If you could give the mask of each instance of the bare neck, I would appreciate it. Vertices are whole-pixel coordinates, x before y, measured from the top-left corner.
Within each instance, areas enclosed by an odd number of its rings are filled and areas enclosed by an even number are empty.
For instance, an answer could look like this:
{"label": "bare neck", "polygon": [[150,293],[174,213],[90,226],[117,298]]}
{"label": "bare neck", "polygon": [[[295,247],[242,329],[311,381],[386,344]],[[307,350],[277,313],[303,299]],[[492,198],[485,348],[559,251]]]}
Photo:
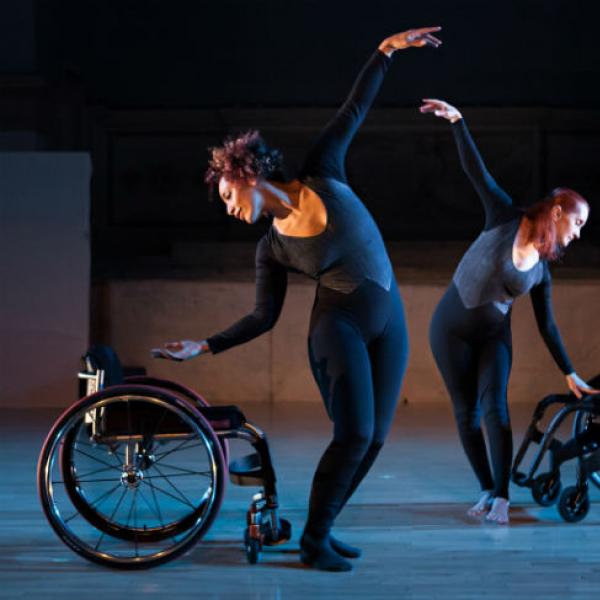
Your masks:
{"label": "bare neck", "polygon": [[302,185],[298,180],[293,180],[289,182],[276,182],[265,180],[260,185],[260,190],[265,199],[265,211],[279,221],[288,217],[293,213],[298,211],[299,205],[299,201]]}

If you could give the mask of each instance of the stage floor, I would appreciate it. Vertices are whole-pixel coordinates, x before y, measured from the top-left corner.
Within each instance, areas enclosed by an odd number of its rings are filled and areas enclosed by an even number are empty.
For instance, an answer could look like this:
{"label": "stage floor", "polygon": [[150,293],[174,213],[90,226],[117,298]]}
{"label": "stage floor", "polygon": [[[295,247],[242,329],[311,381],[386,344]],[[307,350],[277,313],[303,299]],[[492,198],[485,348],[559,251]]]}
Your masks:
{"label": "stage floor", "polygon": [[[328,438],[329,424],[320,405],[288,404],[271,409],[263,405],[244,407],[248,417],[268,432],[277,469],[282,515],[293,523],[294,535],[290,544],[265,550],[259,565],[248,566],[241,541],[247,507],[254,489],[229,485],[220,515],[206,537],[185,556],[159,568],[138,572],[113,571],[86,562],[59,541],[42,515],[35,490],[35,465],[42,442],[57,410],[0,411],[0,453],[3,463],[0,487],[0,598],[60,598],[64,600],[96,597],[133,600],[139,598],[246,598],[251,599],[320,598],[398,598],[406,599],[503,598],[586,599],[596,597],[600,584],[600,490],[591,489],[592,505],[588,518],[578,524],[565,524],[554,507],[542,509],[533,503],[528,490],[512,487],[513,521],[507,528],[468,519],[465,511],[479,493],[459,445],[449,409],[446,405],[400,406],[391,436],[376,465],[338,520],[335,532],[343,540],[363,548],[364,553],[350,573],[324,573],[301,567],[296,544],[304,522],[311,475]],[[533,406],[517,406],[513,416],[516,444],[520,443]],[[570,485],[574,480],[572,468],[564,471],[564,483]]]}

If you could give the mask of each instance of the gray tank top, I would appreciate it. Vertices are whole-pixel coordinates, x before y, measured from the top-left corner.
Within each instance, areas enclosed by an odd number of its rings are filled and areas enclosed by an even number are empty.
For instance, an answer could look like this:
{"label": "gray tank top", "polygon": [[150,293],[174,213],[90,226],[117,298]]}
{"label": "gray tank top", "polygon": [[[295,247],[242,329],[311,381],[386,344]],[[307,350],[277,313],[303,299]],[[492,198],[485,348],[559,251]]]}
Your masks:
{"label": "gray tank top", "polygon": [[515,298],[528,292],[542,281],[544,270],[542,262],[538,262],[535,266],[526,271],[519,271],[513,263],[512,254],[513,243],[521,221],[521,214],[515,209],[516,215],[513,219],[481,232],[462,258],[453,277],[454,282],[465,308],[472,308],[491,303],[504,314],[508,313]]}

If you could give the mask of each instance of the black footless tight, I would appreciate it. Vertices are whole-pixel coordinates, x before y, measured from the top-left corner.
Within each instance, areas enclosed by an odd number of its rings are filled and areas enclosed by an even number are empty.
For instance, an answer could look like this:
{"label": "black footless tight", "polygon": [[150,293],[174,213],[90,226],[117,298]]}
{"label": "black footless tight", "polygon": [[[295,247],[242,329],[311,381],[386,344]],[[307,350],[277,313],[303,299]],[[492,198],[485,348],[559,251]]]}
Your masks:
{"label": "black footless tight", "polygon": [[323,288],[319,288],[311,319],[309,339],[309,352],[311,367],[330,417],[334,424],[333,439],[320,460],[313,480],[306,531],[319,538],[327,535],[337,515],[365,476],[378,455],[391,425],[407,361],[408,342],[403,307],[394,281],[390,292],[367,280],[350,295]]}
{"label": "black footless tight", "polygon": [[[510,314],[504,315],[491,304],[473,309],[465,309],[455,286],[451,284],[435,311],[430,328],[430,340],[432,351],[451,398],[461,441],[466,454],[483,490],[492,490],[495,496],[507,498],[513,448],[512,435],[507,400],[507,388],[512,362],[512,350],[510,324]],[[493,472],[490,468],[486,446],[480,423],[482,414],[486,426]]]}

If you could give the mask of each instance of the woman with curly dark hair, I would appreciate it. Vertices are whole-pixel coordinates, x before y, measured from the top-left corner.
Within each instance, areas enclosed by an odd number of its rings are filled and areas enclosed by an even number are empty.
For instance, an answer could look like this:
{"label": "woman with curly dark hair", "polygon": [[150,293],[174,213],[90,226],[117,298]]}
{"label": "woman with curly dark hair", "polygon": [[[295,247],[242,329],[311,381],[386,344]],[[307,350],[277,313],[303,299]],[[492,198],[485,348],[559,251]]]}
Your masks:
{"label": "woman with curly dark hair", "polygon": [[[529,292],[540,333],[557,365],[565,374],[567,385],[576,396],[595,392],[575,372],[564,348],[553,315],[551,299],[551,279],[547,261],[555,260],[563,249],[578,237],[589,216],[589,205],[581,195],[567,188],[557,188],[544,200],[524,211],[513,206],[511,198],[500,188],[486,169],[459,111],[442,100],[425,99],[420,112],[434,114],[451,122],[462,165],[482,201],[485,213],[485,228],[460,261],[451,284],[436,309],[430,327],[431,348],[451,398],[462,445],[481,486],[481,497],[468,511],[471,516],[484,516],[489,521],[506,525],[509,521],[508,487],[512,460],[512,436],[507,399],[507,389],[512,360],[511,311],[514,298]],[[492,465],[491,470],[480,424],[482,410],[486,425]]]}
{"label": "woman with curly dark hair", "polygon": [[344,165],[347,148],[376,96],[395,51],[412,47],[439,46],[440,40],[432,35],[439,27],[408,30],[385,39],[361,71],[345,103],[324,130],[307,157],[297,179],[281,181],[281,154],[267,147],[257,132],[250,132],[213,149],[206,180],[216,184],[229,215],[253,224],[263,215],[273,219],[271,228],[258,244],[256,256],[257,301],[254,311],[226,330],[203,341],[186,340],[168,344],[156,354],[173,359],[187,359],[209,351],[217,353],[250,340],[272,328],[279,316],[286,291],[287,271],[291,268],[319,281],[310,324],[308,346],[311,367],[333,425],[333,438],[319,462],[313,481],[308,518],[301,540],[301,561],[322,570],[345,571],[352,569],[346,558],[358,557],[360,552],[329,535],[334,520],[371,467],[390,428],[408,356],[408,344],[403,309],[392,267],[379,231],[369,212],[348,185]]}

